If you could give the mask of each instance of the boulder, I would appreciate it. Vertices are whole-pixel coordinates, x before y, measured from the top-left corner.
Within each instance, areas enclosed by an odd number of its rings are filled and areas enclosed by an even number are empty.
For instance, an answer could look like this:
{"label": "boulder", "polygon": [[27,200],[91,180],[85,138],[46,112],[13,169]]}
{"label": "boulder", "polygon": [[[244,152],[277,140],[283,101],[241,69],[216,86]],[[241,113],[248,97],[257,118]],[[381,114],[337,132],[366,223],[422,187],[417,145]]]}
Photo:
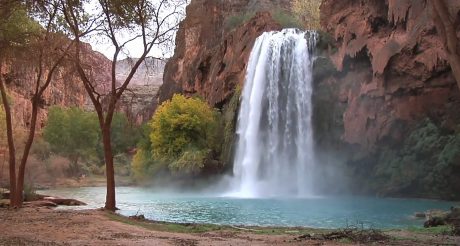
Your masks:
{"label": "boulder", "polygon": [[9,199],[10,193],[10,191],[8,189],[0,188],[0,199]]}
{"label": "boulder", "polygon": [[71,206],[78,206],[87,205],[86,203],[79,201],[75,199],[56,198],[54,198],[56,197],[44,197],[43,200],[46,201],[52,202],[58,205]]}
{"label": "boulder", "polygon": [[0,208],[5,208],[9,207],[10,203],[10,201],[6,199],[0,199]]}
{"label": "boulder", "polygon": [[446,225],[447,223],[445,217],[433,217],[424,222],[424,226],[425,228],[441,226],[442,225]]}
{"label": "boulder", "polygon": [[426,218],[426,213],[424,212],[415,212],[414,217],[417,218]]}
{"label": "boulder", "polygon": [[29,207],[55,207],[59,206],[55,203],[50,201],[44,200],[37,200],[39,201],[26,202],[25,201],[24,206]]}

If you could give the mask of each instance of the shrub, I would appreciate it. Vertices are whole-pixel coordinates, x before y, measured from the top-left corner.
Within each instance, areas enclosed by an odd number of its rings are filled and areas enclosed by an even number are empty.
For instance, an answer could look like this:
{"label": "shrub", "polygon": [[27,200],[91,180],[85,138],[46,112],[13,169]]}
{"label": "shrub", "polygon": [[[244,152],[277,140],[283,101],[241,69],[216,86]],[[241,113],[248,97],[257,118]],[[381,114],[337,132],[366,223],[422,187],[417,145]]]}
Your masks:
{"label": "shrub", "polygon": [[186,150],[180,157],[180,158],[175,161],[170,163],[169,165],[169,169],[174,173],[194,174],[199,173],[204,166],[206,158],[210,155],[210,150]]}
{"label": "shrub", "polygon": [[153,157],[156,159],[170,161],[178,160],[184,152],[192,149],[200,151],[213,149],[215,146],[215,139],[217,123],[216,112],[202,100],[197,98],[187,98],[184,96],[176,94],[171,101],[164,102],[157,110],[150,124],[152,131],[150,135],[153,151]]}
{"label": "shrub", "polygon": [[402,144],[401,148],[394,150],[386,150],[381,154],[376,167],[376,181],[373,185],[377,187],[383,186],[385,191],[391,194],[403,191],[410,191],[414,195],[433,197],[441,197],[445,199],[458,199],[457,191],[458,191],[458,163],[460,163],[460,133],[446,134],[434,122],[429,119],[425,119],[419,123],[417,127],[409,134]]}

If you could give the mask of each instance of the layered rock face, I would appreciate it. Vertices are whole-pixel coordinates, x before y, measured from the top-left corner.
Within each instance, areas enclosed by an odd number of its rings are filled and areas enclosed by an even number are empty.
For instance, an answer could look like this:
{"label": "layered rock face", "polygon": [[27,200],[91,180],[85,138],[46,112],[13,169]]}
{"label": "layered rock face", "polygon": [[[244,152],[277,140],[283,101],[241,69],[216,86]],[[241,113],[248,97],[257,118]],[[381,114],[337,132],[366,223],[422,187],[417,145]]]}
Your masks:
{"label": "layered rock face", "polygon": [[[339,1],[325,0],[321,7],[322,26],[332,36],[334,48],[329,49],[330,59],[338,71],[335,75],[322,77],[317,83],[317,91],[323,93],[317,95],[317,109],[329,105],[332,109],[329,114],[317,115],[317,126],[320,131],[318,138],[323,149],[334,148],[343,154],[348,155],[347,168],[354,180],[355,187],[358,191],[377,193],[384,195],[401,195],[459,199],[460,159],[458,136],[460,121],[460,91],[451,73],[443,43],[432,21],[431,8],[427,1],[420,0],[356,1]],[[452,16],[460,20],[460,1],[447,1]],[[457,32],[460,37],[460,29],[458,24]],[[345,143],[337,147],[337,142]],[[367,191],[358,187],[368,187]]]}
{"label": "layered rock face", "polygon": [[[325,33],[321,34],[318,57],[315,67],[314,116],[315,137],[319,162],[327,167],[322,180],[330,178],[331,182],[318,188],[326,192],[334,187],[343,192],[343,184],[337,185],[337,173],[349,178],[349,187],[353,193],[456,199],[460,199],[460,92],[451,73],[442,41],[433,24],[430,7],[425,0],[386,0],[342,1],[324,0],[321,9],[322,26]],[[181,24],[176,40],[175,54],[166,65],[163,84],[159,93],[159,102],[169,99],[175,93],[200,96],[214,106],[222,109],[226,129],[235,130],[231,123],[235,119],[238,103],[233,94],[244,81],[246,64],[255,39],[264,31],[282,29],[267,12],[260,12],[245,24],[229,29],[227,24],[230,17],[257,10],[272,10],[282,7],[288,8],[290,1],[263,1],[241,0],[225,1],[193,0],[187,9],[187,17]],[[459,1],[449,0],[450,13],[460,21]],[[223,149],[231,141],[225,137]],[[231,149],[225,156],[231,156]]]}
{"label": "layered rock face", "polygon": [[[174,93],[180,92],[190,95],[196,94],[202,97],[212,105],[220,107],[229,99],[237,85],[243,83],[248,59],[255,40],[262,32],[282,29],[272,18],[270,14],[264,11],[289,7],[289,0],[264,0],[260,1],[246,0],[219,1],[211,0],[193,0],[187,8],[187,18],[181,23],[176,39],[176,47],[174,56],[170,59],[165,68],[164,83],[160,90],[159,97],[160,102],[171,98]],[[235,27],[226,26],[228,17],[244,15],[248,13],[254,13],[261,10],[248,23]]]}
{"label": "layered rock face", "polygon": [[[36,65],[32,59],[17,56],[9,59],[2,66],[2,75],[11,98],[12,112],[15,127],[28,127],[30,123],[30,119],[32,107],[30,100],[34,90],[37,77]],[[83,106],[86,102],[86,92],[83,87],[77,74],[71,64],[66,64],[58,69],[55,73],[50,85],[44,94],[43,99],[39,113],[37,123],[39,128],[43,127],[47,118],[47,108],[53,105],[56,105],[68,107],[73,106]],[[98,57],[92,57],[96,60],[101,64],[101,62]]]}
{"label": "layered rock face", "polygon": [[[119,110],[125,113],[130,121],[131,122],[139,125],[146,122],[151,119],[152,116],[157,105],[156,97],[160,87],[163,83],[163,73],[167,60],[161,60],[148,56],[138,69],[131,81],[127,91],[123,95],[119,104]],[[117,81],[121,83],[125,80],[131,71],[132,67],[137,60],[135,59],[124,59],[117,63],[116,71]]]}

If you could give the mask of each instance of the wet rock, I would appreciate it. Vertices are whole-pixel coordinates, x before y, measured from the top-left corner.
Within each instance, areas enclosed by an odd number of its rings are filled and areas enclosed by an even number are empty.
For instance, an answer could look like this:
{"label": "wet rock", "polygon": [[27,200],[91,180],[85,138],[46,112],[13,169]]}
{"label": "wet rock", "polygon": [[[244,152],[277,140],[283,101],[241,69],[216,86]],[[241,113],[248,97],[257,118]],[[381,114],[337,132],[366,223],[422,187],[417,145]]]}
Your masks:
{"label": "wet rock", "polygon": [[142,220],[140,221],[146,220],[145,216],[142,214],[138,215],[129,216],[129,218],[137,220]]}
{"label": "wet rock", "polygon": [[460,207],[452,207],[450,212],[446,217],[446,222],[452,225],[453,225],[453,233],[456,235],[460,235]]}
{"label": "wet rock", "polygon": [[0,189],[0,199],[9,199],[10,195],[10,191],[7,189],[2,189],[4,188]]}
{"label": "wet rock", "polygon": [[415,218],[426,218],[426,216],[425,212],[416,212],[414,215]]}
{"label": "wet rock", "polygon": [[0,208],[5,208],[9,207],[10,203],[10,201],[6,199],[1,199],[0,202]]}
{"label": "wet rock", "polygon": [[448,224],[447,223],[445,219],[445,217],[431,217],[431,218],[426,221],[425,220],[424,227],[426,228],[430,227],[434,227],[444,225]]}

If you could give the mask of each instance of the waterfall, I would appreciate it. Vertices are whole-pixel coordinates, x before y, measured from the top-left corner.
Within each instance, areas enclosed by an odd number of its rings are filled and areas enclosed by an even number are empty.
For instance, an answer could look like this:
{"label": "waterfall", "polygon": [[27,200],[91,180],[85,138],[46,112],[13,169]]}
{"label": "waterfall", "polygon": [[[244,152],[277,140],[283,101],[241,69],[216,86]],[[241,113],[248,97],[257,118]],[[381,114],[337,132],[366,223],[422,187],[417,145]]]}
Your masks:
{"label": "waterfall", "polygon": [[312,70],[313,56],[312,52],[316,44],[317,34],[311,31],[303,32],[296,29],[285,29],[278,32],[266,32],[257,38],[249,59],[239,115],[237,129],[238,138],[234,166],[234,175],[231,196],[246,197],[303,196],[312,195],[314,164],[312,119]]}

